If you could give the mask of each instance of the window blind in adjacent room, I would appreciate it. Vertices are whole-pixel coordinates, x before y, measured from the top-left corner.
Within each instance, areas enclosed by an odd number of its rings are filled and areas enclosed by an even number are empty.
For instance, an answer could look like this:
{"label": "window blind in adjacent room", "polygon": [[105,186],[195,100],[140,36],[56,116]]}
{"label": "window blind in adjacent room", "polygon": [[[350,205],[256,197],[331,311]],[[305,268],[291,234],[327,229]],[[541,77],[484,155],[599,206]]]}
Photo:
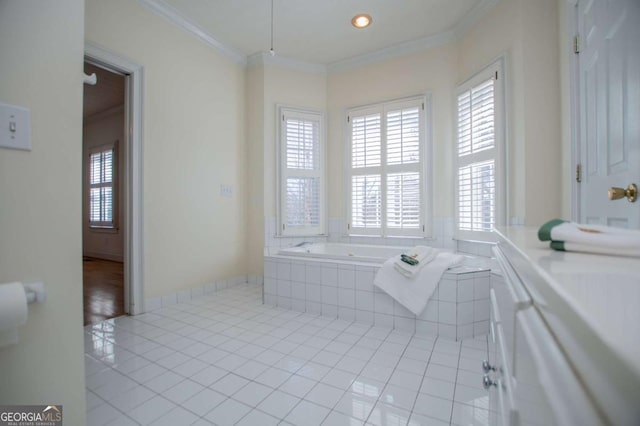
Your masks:
{"label": "window blind in adjacent room", "polygon": [[89,164],[89,216],[90,226],[104,228],[114,228],[114,147],[97,149],[90,153]]}

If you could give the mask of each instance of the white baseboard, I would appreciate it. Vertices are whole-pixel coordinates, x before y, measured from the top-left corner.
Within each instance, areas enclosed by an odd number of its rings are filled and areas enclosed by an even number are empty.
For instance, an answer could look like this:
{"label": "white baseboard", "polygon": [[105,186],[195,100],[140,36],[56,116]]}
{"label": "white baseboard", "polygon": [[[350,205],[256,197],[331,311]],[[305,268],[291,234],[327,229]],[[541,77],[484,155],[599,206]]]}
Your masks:
{"label": "white baseboard", "polygon": [[89,257],[99,259],[112,261],[119,262],[123,262],[123,257],[122,255],[118,255],[106,253],[94,252],[83,252],[83,257]]}
{"label": "white baseboard", "polygon": [[145,299],[144,312],[150,312],[165,307],[180,303],[184,303],[215,292],[241,284],[258,285],[262,285],[264,277],[256,275],[241,275],[225,280],[220,280],[206,284],[202,286],[180,291],[157,297]]}

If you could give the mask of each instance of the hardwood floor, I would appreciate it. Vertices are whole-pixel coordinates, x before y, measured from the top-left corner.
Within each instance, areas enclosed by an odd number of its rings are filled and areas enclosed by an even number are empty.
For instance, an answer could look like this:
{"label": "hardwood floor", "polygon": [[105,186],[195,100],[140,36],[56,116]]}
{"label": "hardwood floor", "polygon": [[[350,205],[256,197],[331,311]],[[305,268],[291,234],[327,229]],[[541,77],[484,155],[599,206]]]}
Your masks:
{"label": "hardwood floor", "polygon": [[83,274],[84,325],[93,324],[111,318],[124,315],[124,267],[123,263],[91,258],[84,258],[83,263]]}

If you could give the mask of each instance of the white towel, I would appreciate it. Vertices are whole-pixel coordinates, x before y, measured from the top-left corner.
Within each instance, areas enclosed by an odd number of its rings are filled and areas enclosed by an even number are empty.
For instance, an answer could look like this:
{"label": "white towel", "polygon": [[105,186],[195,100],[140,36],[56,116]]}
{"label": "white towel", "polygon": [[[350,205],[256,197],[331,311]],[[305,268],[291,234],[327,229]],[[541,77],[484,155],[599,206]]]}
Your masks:
{"label": "white towel", "polygon": [[571,251],[604,254],[640,257],[640,231],[597,225],[585,225],[556,219],[548,222],[540,228],[538,235],[541,241],[551,241],[551,248],[562,251]]}
{"label": "white towel", "polygon": [[374,280],[374,284],[417,316],[420,315],[426,306],[429,299],[435,290],[444,272],[448,269],[463,262],[464,256],[446,252],[439,252],[436,258],[427,265],[422,268],[414,277],[409,278],[399,273],[394,266],[394,262],[398,258],[394,257],[386,261],[379,270]]}
{"label": "white towel", "polygon": [[427,246],[416,246],[405,252],[406,255],[416,259],[419,263],[414,266],[402,261],[400,256],[397,256],[394,265],[395,269],[406,277],[410,278],[414,276],[426,265],[435,259],[438,254],[438,250]]}

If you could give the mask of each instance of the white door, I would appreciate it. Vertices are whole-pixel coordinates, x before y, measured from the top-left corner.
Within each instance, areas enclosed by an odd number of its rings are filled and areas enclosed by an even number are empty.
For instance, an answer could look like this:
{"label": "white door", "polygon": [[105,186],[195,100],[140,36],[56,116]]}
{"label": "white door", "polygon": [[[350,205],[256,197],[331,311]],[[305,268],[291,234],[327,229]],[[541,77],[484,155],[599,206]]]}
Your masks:
{"label": "white door", "polygon": [[625,197],[611,202],[608,197],[608,190],[612,187],[627,188],[632,182],[640,187],[640,0],[580,0],[578,6],[578,25],[580,41],[579,66],[580,88],[580,159],[582,170],[582,181],[579,185],[580,207],[580,222],[585,223],[594,223],[626,228],[640,228],[640,200],[631,203]]}

